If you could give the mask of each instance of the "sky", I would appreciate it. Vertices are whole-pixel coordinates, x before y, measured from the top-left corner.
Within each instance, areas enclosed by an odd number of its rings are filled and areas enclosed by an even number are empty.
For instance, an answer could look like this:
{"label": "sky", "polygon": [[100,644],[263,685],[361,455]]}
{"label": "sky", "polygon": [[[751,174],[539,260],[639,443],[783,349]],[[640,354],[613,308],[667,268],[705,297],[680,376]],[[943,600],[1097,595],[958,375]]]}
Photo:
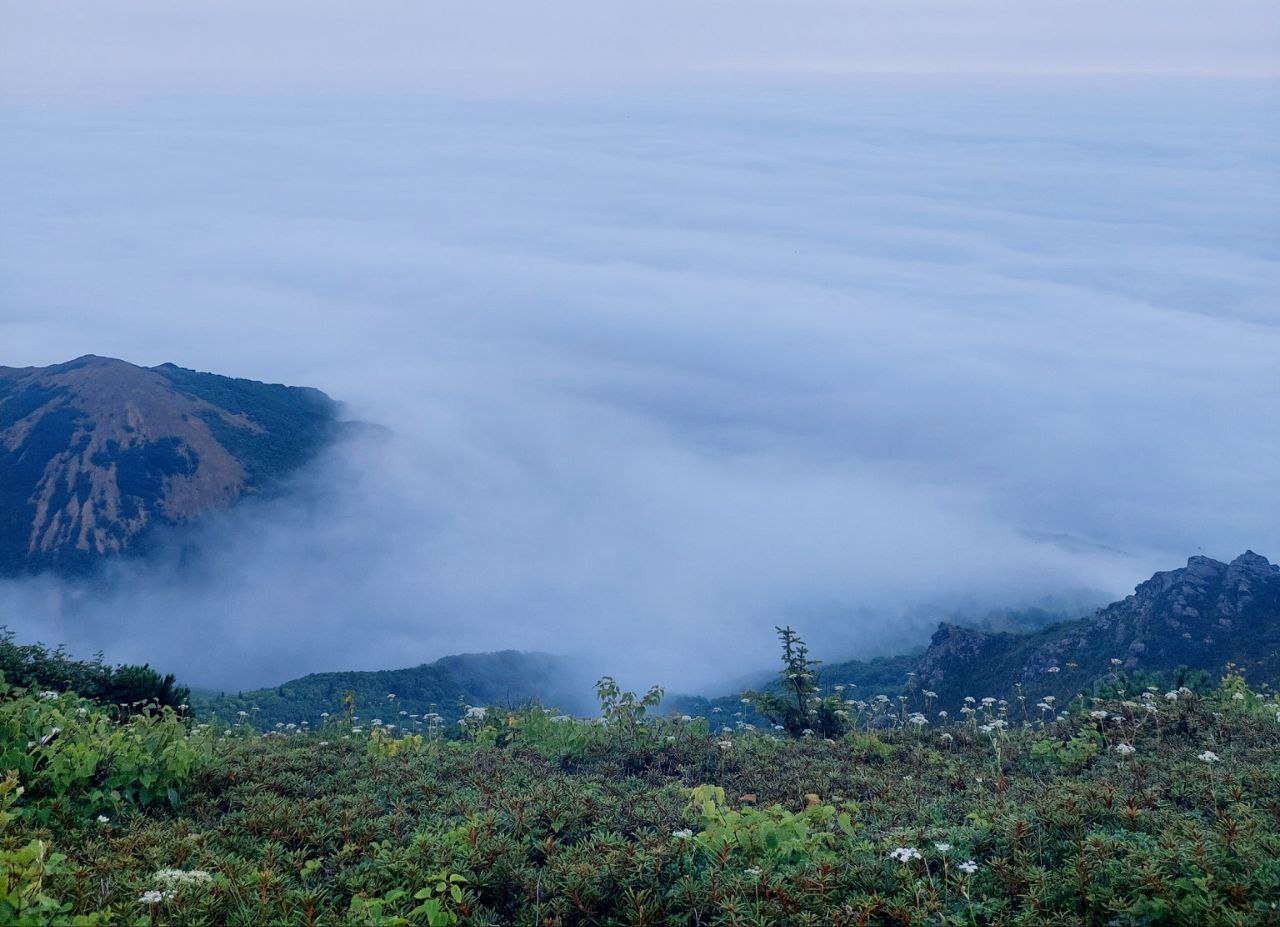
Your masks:
{"label": "sky", "polygon": [[1114,598],[1195,553],[1280,555],[1280,364],[1276,220],[1280,210],[1276,3],[742,3],[384,5],[263,3],[6,5],[0,61],[0,364],[39,365],[94,353],[322,388],[388,434],[338,447],[304,475],[293,497],[211,521],[201,563],[119,566],[108,591],[39,580],[0,585],[0,616],[23,635],[176,669],[197,685],[267,685],[314,670],[405,666],[450,653],[515,647],[573,653],[635,685],[704,686],[770,664],[773,625],[791,621],[831,660],[924,644],[939,614]]}

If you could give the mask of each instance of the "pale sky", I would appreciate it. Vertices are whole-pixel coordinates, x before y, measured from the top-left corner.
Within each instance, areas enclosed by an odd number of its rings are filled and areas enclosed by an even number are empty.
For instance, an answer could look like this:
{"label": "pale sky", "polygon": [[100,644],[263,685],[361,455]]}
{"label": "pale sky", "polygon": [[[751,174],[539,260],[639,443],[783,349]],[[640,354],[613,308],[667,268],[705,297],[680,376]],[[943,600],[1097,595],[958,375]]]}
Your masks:
{"label": "pale sky", "polygon": [[338,2],[334,0],[224,0],[213,2],[64,0],[55,3],[5,0],[0,6],[0,91],[13,95],[58,94],[354,92],[442,89],[480,93],[678,79],[701,72],[729,74],[877,73],[1156,73],[1246,75],[1275,74],[1280,67],[1280,3],[1270,0],[720,0],[513,0]]}

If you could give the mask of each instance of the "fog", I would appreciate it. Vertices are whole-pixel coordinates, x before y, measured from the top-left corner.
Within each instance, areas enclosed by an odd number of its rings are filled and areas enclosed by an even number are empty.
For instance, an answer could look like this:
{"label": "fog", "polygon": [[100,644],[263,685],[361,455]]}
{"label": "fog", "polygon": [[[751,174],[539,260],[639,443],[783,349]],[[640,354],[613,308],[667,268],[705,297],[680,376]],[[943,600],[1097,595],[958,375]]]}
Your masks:
{"label": "fog", "polygon": [[[185,70],[197,90],[34,102],[16,93],[0,109],[0,364],[48,364],[89,352],[321,388],[388,432],[344,443],[302,474],[289,498],[246,505],[203,526],[194,563],[116,564],[106,585],[82,587],[45,578],[0,584],[0,617],[21,635],[175,669],[189,682],[226,688],[270,684],[314,670],[399,667],[462,651],[515,647],[573,653],[635,685],[705,686],[770,664],[775,623],[796,623],[825,658],[867,656],[925,643],[937,614],[1113,597],[1192,554],[1279,553],[1280,313],[1277,309],[1277,83],[1268,79],[775,73],[758,61],[751,75],[625,81],[539,93],[378,90],[236,93]],[[31,61],[17,89],[61,90]]]}

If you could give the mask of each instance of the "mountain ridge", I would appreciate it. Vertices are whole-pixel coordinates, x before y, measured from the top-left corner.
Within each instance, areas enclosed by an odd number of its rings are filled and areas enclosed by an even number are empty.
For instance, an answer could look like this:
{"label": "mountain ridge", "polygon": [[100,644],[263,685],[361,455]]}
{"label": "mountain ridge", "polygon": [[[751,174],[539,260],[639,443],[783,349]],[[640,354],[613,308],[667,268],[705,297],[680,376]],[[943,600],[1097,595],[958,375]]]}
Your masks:
{"label": "mountain ridge", "polygon": [[115,358],[88,355],[46,367],[0,367],[0,575],[48,571],[70,574],[89,572],[106,558],[140,552],[157,527],[190,524],[209,512],[227,509],[246,496],[266,492],[318,453],[338,433],[338,404],[321,391],[204,373],[168,364],[146,368]]}
{"label": "mountain ridge", "polygon": [[[1091,617],[1049,626],[1025,635],[991,633],[944,622],[935,633],[917,671],[921,685],[950,700],[967,695],[1009,695],[1020,682],[1030,695],[1068,697],[1088,684],[1112,676],[1176,672],[1179,667],[1221,673],[1229,663],[1256,680],[1280,684],[1280,567],[1249,549],[1228,563],[1203,556],[1190,557],[1185,567],[1157,573],[1136,586],[1133,594],[1100,609]],[[972,691],[978,682],[1007,678],[999,691]]]}

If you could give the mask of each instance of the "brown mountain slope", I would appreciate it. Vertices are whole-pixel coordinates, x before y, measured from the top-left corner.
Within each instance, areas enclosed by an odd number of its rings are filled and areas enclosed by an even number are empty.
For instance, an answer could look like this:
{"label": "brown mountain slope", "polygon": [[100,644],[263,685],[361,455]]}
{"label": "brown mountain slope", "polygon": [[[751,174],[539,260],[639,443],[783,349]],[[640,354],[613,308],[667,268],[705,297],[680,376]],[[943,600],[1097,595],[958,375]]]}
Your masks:
{"label": "brown mountain slope", "polygon": [[322,392],[198,373],[169,365],[145,369],[117,359],[90,356],[44,368],[0,368],[0,574],[51,568],[72,573],[89,568],[102,556],[138,549],[155,526],[190,523],[205,512],[227,508],[248,493],[260,491],[310,458],[332,436],[336,407]]}

